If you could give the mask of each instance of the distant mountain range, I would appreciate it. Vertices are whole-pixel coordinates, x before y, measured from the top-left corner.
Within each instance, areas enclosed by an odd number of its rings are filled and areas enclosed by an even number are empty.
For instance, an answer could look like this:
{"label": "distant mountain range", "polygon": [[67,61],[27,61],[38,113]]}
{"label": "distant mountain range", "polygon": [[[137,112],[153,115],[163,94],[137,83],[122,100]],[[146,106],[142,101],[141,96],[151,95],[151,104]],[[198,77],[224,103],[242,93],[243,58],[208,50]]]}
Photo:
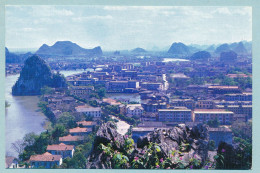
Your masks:
{"label": "distant mountain range", "polygon": [[208,47],[205,45],[201,45],[203,46],[193,44],[189,45],[184,45],[186,44],[179,42],[180,43],[176,43],[176,42],[172,44],[168,51],[169,54],[175,55],[190,56],[195,53],[201,51],[206,51],[212,54],[216,54],[220,55],[223,52],[233,51],[239,55],[242,55],[247,54],[252,52],[252,44],[251,42],[241,41],[242,42],[237,42],[229,44],[225,43],[217,46],[213,45],[209,45]]}
{"label": "distant mountain range", "polygon": [[173,43],[168,51],[168,53],[178,55],[189,55],[190,53],[190,48],[184,44],[180,42],[178,43],[174,42],[176,43]]}
{"label": "distant mountain range", "polygon": [[[198,45],[196,44],[186,45],[180,42],[174,42],[167,51],[157,51],[161,53],[159,54],[172,55],[178,57],[184,57],[188,58],[194,55],[192,58],[196,59],[200,56],[204,56],[208,57],[208,52],[212,56],[219,55],[223,52],[233,51],[239,55],[247,54],[252,52],[252,42],[242,41],[241,42],[237,42],[229,44],[225,43],[220,45]],[[81,47],[75,43],[68,41],[57,41],[54,45],[50,46],[44,44],[37,50],[35,54],[39,55],[43,58],[53,56],[82,56],[87,57],[100,56],[104,54],[100,46],[96,47],[92,49],[86,49]],[[24,54],[15,53],[11,53],[6,47],[5,51],[6,55],[6,63],[23,63],[25,59],[26,59],[33,54],[29,52]],[[121,50],[119,54],[136,54],[151,53],[151,52],[139,47],[130,51],[126,50],[125,51]],[[198,52],[198,54],[194,54]],[[207,52],[200,52],[205,51]]]}
{"label": "distant mountain range", "polygon": [[190,59],[195,60],[207,60],[211,58],[211,54],[209,52],[205,51],[199,51],[195,53],[190,57]]}
{"label": "distant mountain range", "polygon": [[49,55],[68,56],[75,56],[84,55],[89,57],[92,56],[99,56],[103,54],[101,47],[99,46],[92,49],[86,49],[81,47],[75,43],[73,43],[69,41],[57,41],[53,46],[49,46],[45,44],[44,44],[37,50],[35,54],[40,55]]}
{"label": "distant mountain range", "polygon": [[145,49],[141,48],[136,48],[131,51],[133,53],[143,53],[147,52]]}
{"label": "distant mountain range", "polygon": [[18,55],[14,53],[9,52],[8,48],[5,48],[6,62],[7,63],[21,63],[30,56],[33,55],[29,52],[25,54],[20,54]]}

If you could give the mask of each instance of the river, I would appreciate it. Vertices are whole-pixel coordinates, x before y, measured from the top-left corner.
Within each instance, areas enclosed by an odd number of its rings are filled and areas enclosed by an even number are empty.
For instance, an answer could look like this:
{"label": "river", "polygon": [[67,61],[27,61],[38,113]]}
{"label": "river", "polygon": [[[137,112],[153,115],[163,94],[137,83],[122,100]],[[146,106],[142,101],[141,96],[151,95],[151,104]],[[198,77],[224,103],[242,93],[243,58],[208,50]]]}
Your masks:
{"label": "river", "polygon": [[[13,86],[17,80],[20,74],[15,74],[17,75],[12,75],[6,76],[5,83],[5,100],[11,105],[5,109],[5,144],[6,154],[17,157],[19,155],[12,149],[11,145],[18,140],[21,140],[25,134],[32,132],[39,134],[45,130],[44,127],[45,124],[48,120],[40,110],[38,106],[39,99],[38,96],[12,96],[11,91]],[[82,70],[70,71],[60,71],[61,74],[64,74],[65,77],[69,75],[80,73],[84,72],[83,68]],[[94,69],[88,69],[85,71],[91,71]]]}
{"label": "river", "polygon": [[181,61],[190,61],[186,59],[170,58],[164,58],[162,62],[168,62]]}
{"label": "river", "polygon": [[36,132],[34,133],[38,134],[45,130],[44,129],[45,121],[47,121],[46,117],[41,112],[38,107],[37,104],[39,100],[38,96],[12,96],[11,91],[12,86],[14,85],[19,76],[19,74],[15,75],[11,75],[6,77],[5,84],[5,100],[11,105],[6,109],[5,116],[5,134],[6,154],[9,155],[15,156],[19,155],[12,149],[11,144],[18,140],[21,140],[25,134],[32,132]]}

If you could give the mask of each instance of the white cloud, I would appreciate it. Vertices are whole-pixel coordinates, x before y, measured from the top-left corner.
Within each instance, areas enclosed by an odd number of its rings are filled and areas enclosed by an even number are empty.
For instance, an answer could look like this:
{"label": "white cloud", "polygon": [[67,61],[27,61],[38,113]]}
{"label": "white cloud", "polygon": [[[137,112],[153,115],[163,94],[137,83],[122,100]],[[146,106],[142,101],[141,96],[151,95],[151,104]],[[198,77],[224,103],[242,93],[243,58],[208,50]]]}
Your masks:
{"label": "white cloud", "polygon": [[62,8],[56,8],[56,6],[41,6],[40,8],[37,6],[32,6],[32,8],[31,15],[42,16],[40,17],[44,16],[48,17],[53,16],[72,16],[75,14],[70,10],[69,10]]}
{"label": "white cloud", "polygon": [[99,15],[94,15],[92,16],[80,17],[72,18],[73,21],[80,22],[92,20],[110,20],[114,18],[110,15],[101,16]]}
{"label": "white cloud", "polygon": [[217,9],[213,11],[213,13],[217,13],[227,15],[231,15],[232,14],[228,8],[226,7],[219,7],[221,8],[217,8]]}
{"label": "white cloud", "polygon": [[[155,45],[158,47],[163,47],[172,44],[172,42],[179,41],[189,44],[190,42],[206,44],[214,43],[238,41],[244,34],[243,38],[250,40],[252,31],[252,7],[206,7],[184,6],[89,6],[20,6],[16,7],[8,6],[6,9],[6,42],[8,47],[19,47],[31,45],[31,47],[36,47],[41,44],[46,43],[54,43],[58,40],[70,40],[85,46],[100,45],[105,49],[122,49],[133,48],[139,46]],[[25,41],[28,45],[23,44]]]}
{"label": "white cloud", "polygon": [[252,7],[247,6],[247,7],[240,8],[235,10],[234,11],[235,14],[245,15],[252,16]]}
{"label": "white cloud", "polygon": [[65,16],[72,16],[74,13],[72,11],[64,9],[60,10],[55,10],[53,11],[54,15]]}
{"label": "white cloud", "polygon": [[123,11],[128,9],[128,7],[124,6],[106,6],[102,9],[110,11]]}

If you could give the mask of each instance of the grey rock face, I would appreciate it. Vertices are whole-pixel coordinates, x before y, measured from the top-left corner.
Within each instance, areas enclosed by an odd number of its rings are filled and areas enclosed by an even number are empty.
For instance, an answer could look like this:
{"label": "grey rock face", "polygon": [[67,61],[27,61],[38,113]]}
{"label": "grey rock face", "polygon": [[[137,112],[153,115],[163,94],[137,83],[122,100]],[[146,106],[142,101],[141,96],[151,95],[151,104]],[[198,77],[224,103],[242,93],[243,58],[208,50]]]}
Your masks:
{"label": "grey rock face", "polygon": [[101,143],[105,145],[106,145],[109,143],[111,143],[112,147],[114,150],[123,151],[124,140],[123,136],[116,131],[116,126],[114,123],[110,122],[107,123],[102,125],[97,132],[93,146],[93,148],[88,160],[87,168],[94,169],[111,169],[111,158],[105,156],[98,148]]}
{"label": "grey rock face", "polygon": [[57,86],[62,87],[66,86],[66,81],[62,80],[60,76],[56,74],[52,74],[50,67],[46,64],[46,62],[36,55],[34,55],[27,59],[21,72],[20,71],[20,76],[18,80],[15,84],[12,89],[12,94],[17,96],[30,95],[40,95],[41,93],[41,88],[45,86],[53,87]]}
{"label": "grey rock face", "polygon": [[182,150],[181,146],[185,144],[191,146],[185,152],[191,156],[196,154],[200,157],[202,162],[203,162],[207,159],[208,153],[208,143],[209,139],[208,130],[208,126],[204,125],[199,125],[190,130],[187,126],[183,125],[179,125],[169,130],[163,130],[159,129],[154,131],[150,133],[146,136],[138,138],[137,146],[138,148],[142,148],[150,142],[152,142],[156,143],[161,147],[162,151],[166,157],[169,157],[169,152],[174,148],[177,150]]}
{"label": "grey rock face", "polygon": [[[124,145],[124,137],[117,133],[115,124],[108,122],[110,123],[103,124],[98,131],[95,140],[92,151],[88,159],[87,168],[98,169],[108,169],[112,168],[111,163],[111,158],[104,155],[98,147],[101,143],[105,145],[110,143],[113,150],[119,151],[125,154],[131,160],[136,156],[138,157],[142,155],[142,151],[147,149],[147,147],[150,142],[157,143],[161,150],[161,155],[164,159],[170,156],[170,151],[174,150],[178,150],[184,153],[183,157],[188,159],[196,155],[197,159],[201,159],[202,165],[208,156],[208,144],[209,138],[207,125],[199,125],[191,129],[184,125],[179,125],[171,129],[166,130],[160,129],[154,131],[143,137],[139,138],[136,146],[131,154],[125,152],[123,147]],[[190,147],[183,148],[184,145]]]}

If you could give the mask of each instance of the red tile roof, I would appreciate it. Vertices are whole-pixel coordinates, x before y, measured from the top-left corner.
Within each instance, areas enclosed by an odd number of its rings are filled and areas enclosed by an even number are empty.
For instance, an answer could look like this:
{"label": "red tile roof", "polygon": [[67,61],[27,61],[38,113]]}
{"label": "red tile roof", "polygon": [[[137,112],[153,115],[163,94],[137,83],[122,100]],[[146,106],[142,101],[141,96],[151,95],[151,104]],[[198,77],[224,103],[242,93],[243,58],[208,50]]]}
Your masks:
{"label": "red tile roof", "polygon": [[30,157],[30,161],[60,161],[61,157],[61,155],[53,155],[47,152],[41,155],[33,155]]}
{"label": "red tile roof", "polygon": [[65,141],[69,142],[72,141],[70,142],[77,141],[81,140],[79,136],[75,136],[67,135],[69,136],[59,137],[59,141],[63,142],[67,142]]}
{"label": "red tile roof", "polygon": [[232,78],[245,77],[243,78],[249,77],[253,77],[251,75],[241,74],[227,74],[228,77]]}
{"label": "red tile roof", "polygon": [[85,128],[75,127],[77,128],[69,129],[69,133],[79,133],[88,132],[87,128]]}
{"label": "red tile roof", "polygon": [[76,123],[79,125],[80,125],[80,124],[84,126],[89,126],[96,125],[96,122],[92,121],[81,121]]}
{"label": "red tile roof", "polygon": [[53,145],[49,145],[47,146],[47,150],[55,150],[60,151],[73,150],[74,146],[75,145],[67,145],[63,143],[59,143],[61,144]]}

